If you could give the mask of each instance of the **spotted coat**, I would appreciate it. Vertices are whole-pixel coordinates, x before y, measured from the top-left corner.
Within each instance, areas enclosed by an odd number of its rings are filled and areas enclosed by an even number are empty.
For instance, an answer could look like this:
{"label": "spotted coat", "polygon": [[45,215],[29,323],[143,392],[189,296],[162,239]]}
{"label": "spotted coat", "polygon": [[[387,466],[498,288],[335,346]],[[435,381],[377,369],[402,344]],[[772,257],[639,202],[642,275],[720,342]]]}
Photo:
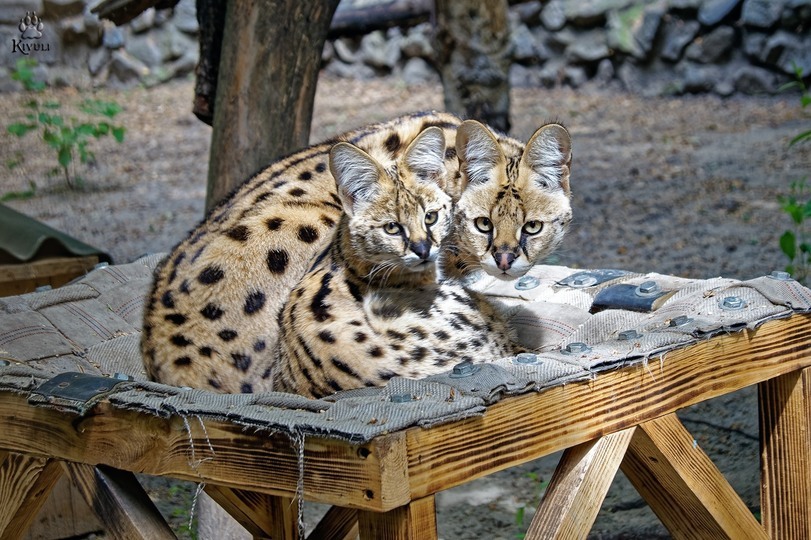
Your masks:
{"label": "spotted coat", "polygon": [[[366,386],[380,386],[393,376],[416,378],[444,371],[453,363],[464,361],[489,361],[523,350],[515,341],[506,310],[496,302],[466,289],[457,279],[478,268],[507,280],[522,275],[528,268],[557,245],[568,218],[568,171],[570,156],[566,131],[545,125],[531,139],[526,150],[515,146],[507,156],[502,145],[484,126],[467,121],[459,127],[455,145],[463,168],[454,180],[460,190],[455,227],[446,239],[445,279],[440,282],[377,282],[370,277],[368,258],[357,249],[358,239],[371,233],[366,230],[354,231],[343,218],[329,253],[301,281],[293,291],[281,317],[280,356],[273,375],[277,389],[319,398],[337,391]],[[478,231],[466,226],[465,218],[479,222]],[[539,156],[532,156],[539,144],[547,146]],[[522,258],[532,262],[522,266]],[[553,170],[542,169],[548,163]]]}
{"label": "spotted coat", "polygon": [[[145,307],[141,347],[145,368],[150,378],[176,386],[188,386],[232,393],[260,391],[271,389],[270,373],[278,339],[278,316],[292,289],[328,245],[342,212],[334,180],[328,168],[328,152],[339,141],[351,142],[385,165],[392,164],[410,141],[427,127],[436,126],[453,134],[461,121],[452,115],[430,112],[410,115],[351,131],[326,142],[304,149],[276,162],[246,181],[221,203],[175,248],[156,270],[153,287]],[[457,167],[455,155],[447,155],[449,167]]]}
{"label": "spotted coat", "polygon": [[[271,389],[274,369],[279,376],[278,388],[316,395],[337,388],[379,383],[396,372],[384,363],[353,364],[328,355],[330,363],[347,377],[311,376],[329,349],[321,349],[314,363],[307,354],[309,344],[289,353],[312,363],[293,370],[277,360],[280,313],[292,290],[317,258],[310,283],[327,282],[338,286],[297,289],[289,304],[291,314],[339,292],[356,303],[346,311],[336,309],[347,327],[370,324],[366,331],[355,329],[351,343],[362,346],[359,335],[380,344],[367,346],[358,361],[387,357],[399,366],[397,372],[406,376],[444,369],[447,362],[470,355],[481,343],[469,333],[494,332],[493,348],[483,352],[493,358],[507,352],[503,340],[509,333],[488,303],[453,282],[481,269],[511,280],[510,264],[523,258],[533,263],[556,246],[570,217],[568,175],[572,151],[565,130],[553,128],[554,137],[532,137],[545,143],[544,160],[525,158],[536,145],[525,147],[513,139],[491,134],[484,140],[479,129],[466,130],[460,140],[457,117],[431,113],[408,116],[362,129],[292,155],[250,179],[177,246],[156,273],[155,285],[146,309],[142,347],[146,369],[153,378],[169,384],[194,386],[228,392],[246,392]],[[429,126],[440,126],[451,143],[445,152],[446,190],[458,203],[456,236],[447,244],[441,270],[447,279],[441,286],[432,283],[412,284],[411,291],[371,291],[352,279],[334,279],[342,263],[325,263],[333,230],[341,215],[340,201],[326,163],[328,151],[338,140],[349,140],[384,164],[391,164],[417,134]],[[494,231],[504,231],[503,223],[522,231],[528,217],[543,218],[545,234],[530,243],[523,232],[514,234],[518,248],[494,243]],[[347,340],[334,329],[318,329],[316,342],[329,345]],[[486,215],[495,226],[489,233],[471,229],[471,222]],[[495,141],[498,147],[496,158],[478,162],[474,156]],[[432,348],[404,343],[407,336],[430,337]],[[356,314],[371,313],[379,318],[375,324],[350,315],[353,308]],[[511,260],[502,253],[508,248],[519,254]],[[410,350],[409,362],[397,351]],[[357,295],[365,297],[358,312]]]}

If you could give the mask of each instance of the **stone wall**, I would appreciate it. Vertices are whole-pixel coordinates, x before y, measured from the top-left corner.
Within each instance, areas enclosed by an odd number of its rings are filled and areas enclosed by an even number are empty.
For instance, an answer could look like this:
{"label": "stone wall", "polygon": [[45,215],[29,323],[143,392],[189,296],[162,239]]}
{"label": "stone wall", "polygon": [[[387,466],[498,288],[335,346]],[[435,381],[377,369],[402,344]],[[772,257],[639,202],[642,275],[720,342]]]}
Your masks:
{"label": "stone wall", "polygon": [[[127,25],[118,27],[108,21],[101,21],[89,10],[98,0],[1,0],[0,9],[0,90],[14,89],[18,85],[9,79],[9,71],[19,58],[27,57],[38,61],[37,75],[51,84],[76,86],[82,88],[93,86],[127,87],[139,84],[155,84],[192,73],[198,60],[198,28],[194,0],[181,0],[175,8],[166,10],[149,9]],[[38,38],[32,30],[34,12],[40,29]],[[28,31],[29,38],[22,37]]]}
{"label": "stone wall", "polygon": [[[811,74],[811,0],[553,0],[514,3],[511,8],[513,66],[510,75],[513,86],[580,86],[590,81],[599,85],[613,85],[647,95],[713,92],[722,95],[772,93],[793,77],[795,64],[807,75]],[[5,0],[0,7],[0,90],[17,88],[8,71],[18,59],[27,55],[40,63],[38,75],[52,84],[68,84],[81,87],[155,84],[192,73],[198,57],[197,26],[193,0],[181,0],[173,10],[149,10],[122,28],[92,16],[89,7],[95,0]],[[341,77],[368,78],[390,75],[400,77],[408,84],[439,80],[432,62],[432,26],[426,22],[408,27],[377,30],[362,36],[342,36],[328,41],[323,54],[325,73]]]}

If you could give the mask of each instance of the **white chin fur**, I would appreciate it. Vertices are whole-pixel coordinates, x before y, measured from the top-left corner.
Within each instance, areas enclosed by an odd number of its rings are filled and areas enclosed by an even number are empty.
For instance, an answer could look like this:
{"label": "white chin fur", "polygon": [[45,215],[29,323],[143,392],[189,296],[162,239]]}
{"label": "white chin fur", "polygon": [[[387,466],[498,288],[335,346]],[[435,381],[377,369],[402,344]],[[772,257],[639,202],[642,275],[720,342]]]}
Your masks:
{"label": "white chin fur", "polygon": [[411,265],[405,266],[406,270],[412,272],[417,273],[426,271],[435,268],[435,263],[428,261],[421,262]]}
{"label": "white chin fur", "polygon": [[524,264],[520,261],[515,261],[513,265],[506,272],[499,269],[495,263],[487,262],[482,263],[482,269],[489,275],[501,280],[508,281],[517,279],[523,276],[532,266]]}
{"label": "white chin fur", "polygon": [[416,257],[405,259],[403,261],[403,266],[407,271],[414,272],[422,272],[431,269],[435,268],[435,258],[431,258],[428,260],[423,260],[415,256]]}

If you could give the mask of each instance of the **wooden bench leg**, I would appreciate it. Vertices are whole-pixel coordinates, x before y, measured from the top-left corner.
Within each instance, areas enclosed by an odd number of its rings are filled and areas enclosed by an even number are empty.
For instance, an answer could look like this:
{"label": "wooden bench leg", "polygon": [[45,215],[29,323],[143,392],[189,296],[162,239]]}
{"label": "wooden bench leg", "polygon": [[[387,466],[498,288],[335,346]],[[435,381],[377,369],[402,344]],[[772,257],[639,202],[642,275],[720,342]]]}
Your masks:
{"label": "wooden bench leg", "polygon": [[614,478],[636,428],[630,428],[568,449],[564,453],[547,488],[525,536],[526,540],[577,538],[585,538],[592,526],[607,492]]}
{"label": "wooden bench leg", "polygon": [[335,506],[332,506],[307,538],[307,540],[353,540],[359,535],[358,516],[358,511],[354,509]]}
{"label": "wooden bench leg", "polygon": [[175,535],[148,496],[132,472],[101,466],[96,467],[80,463],[62,462],[63,467],[82,496],[113,538],[128,539],[174,539]]}
{"label": "wooden bench leg", "polygon": [[271,538],[275,540],[296,540],[300,538],[298,528],[298,505],[295,499],[287,497],[276,496],[250,491],[230,488],[209,484],[205,488],[206,493],[254,536],[260,538]]}
{"label": "wooden bench leg", "polygon": [[731,539],[766,538],[766,534],[753,515],[710,459],[697,445],[694,438],[683,426],[674,413],[638,426],[621,467],[628,478],[667,528],[674,538],[698,538]]}
{"label": "wooden bench leg", "polygon": [[771,538],[811,539],[811,367],[804,370],[790,373],[759,384],[758,390],[760,421],[761,461],[761,506],[763,526]]}
{"label": "wooden bench leg", "polygon": [[436,513],[434,495],[413,501],[407,505],[382,513],[367,511],[358,511],[360,540],[437,540]]}
{"label": "wooden bench leg", "polygon": [[59,462],[51,459],[0,451],[0,540],[21,538],[28,529],[56,483],[62,474]]}

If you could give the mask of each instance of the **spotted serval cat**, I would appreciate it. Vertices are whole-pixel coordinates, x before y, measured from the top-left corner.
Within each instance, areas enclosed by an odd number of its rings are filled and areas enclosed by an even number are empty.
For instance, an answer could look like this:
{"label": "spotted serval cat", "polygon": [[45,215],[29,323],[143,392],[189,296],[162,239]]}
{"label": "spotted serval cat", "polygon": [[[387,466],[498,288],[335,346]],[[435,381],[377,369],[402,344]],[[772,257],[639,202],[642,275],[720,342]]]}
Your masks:
{"label": "spotted serval cat", "polygon": [[[142,347],[146,369],[153,378],[169,384],[194,386],[229,392],[246,392],[270,389],[270,377],[279,329],[277,316],[289,293],[319,252],[328,246],[332,230],[340,215],[341,205],[332,176],[327,173],[327,152],[338,141],[349,141],[365,151],[386,170],[393,168],[407,143],[429,126],[439,126],[452,141],[461,120],[443,113],[422,113],[359,129],[281,160],[245,183],[177,247],[157,271],[154,289],[146,308]],[[557,242],[570,216],[568,176],[571,149],[566,130],[554,124],[541,129],[533,138],[555,150],[523,159],[523,146],[513,139],[492,135],[484,128],[457,139],[467,148],[467,160],[457,161],[454,146],[445,151],[446,190],[458,199],[463,189],[466,194],[455,217],[473,216],[476,238],[458,238],[448,251],[446,274],[457,278],[480,268],[503,277],[518,277],[530,266],[521,261],[537,261]],[[518,223],[514,238],[495,243],[503,215]],[[477,146],[486,149],[495,140],[501,149],[476,159]],[[509,274],[515,264],[524,265],[519,274]],[[460,224],[473,232],[465,218]]]}
{"label": "spotted serval cat", "polygon": [[[327,248],[342,211],[334,179],[328,168],[329,151],[337,142],[346,141],[366,152],[386,170],[394,167],[408,145],[419,133],[432,126],[454,133],[461,120],[451,114],[429,112],[409,115],[354,130],[281,159],[249,179],[214,209],[168,256],[156,270],[153,287],[145,307],[141,349],[146,371],[151,378],[174,386],[187,386],[231,393],[271,390],[270,369],[277,346],[279,313],[290,292],[312,264],[317,255]],[[448,153],[445,157],[446,167],[456,169],[456,154]]]}
{"label": "spotted serval cat", "polygon": [[273,377],[277,389],[318,398],[348,388],[382,385],[393,376],[417,378],[447,370],[456,361],[489,361],[524,350],[514,341],[506,310],[479,294],[466,290],[460,280],[477,267],[506,280],[520,276],[557,245],[570,218],[568,175],[571,154],[568,133],[559,125],[543,126],[530,140],[525,151],[505,155],[504,146],[483,125],[467,120],[458,128],[455,146],[461,166],[459,175],[454,175],[455,191],[462,191],[449,241],[453,248],[444,261],[448,276],[440,283],[430,279],[387,281],[385,273],[375,273],[374,257],[367,247],[405,242],[413,225],[429,224],[430,213],[412,223],[397,218],[398,205],[384,187],[392,180],[363,153],[350,154],[333,173],[339,185],[351,180],[358,170],[368,171],[364,191],[370,193],[374,186],[382,186],[359,212],[345,205],[346,213],[340,222],[330,252],[307,274],[293,291],[281,317],[280,354]]}

